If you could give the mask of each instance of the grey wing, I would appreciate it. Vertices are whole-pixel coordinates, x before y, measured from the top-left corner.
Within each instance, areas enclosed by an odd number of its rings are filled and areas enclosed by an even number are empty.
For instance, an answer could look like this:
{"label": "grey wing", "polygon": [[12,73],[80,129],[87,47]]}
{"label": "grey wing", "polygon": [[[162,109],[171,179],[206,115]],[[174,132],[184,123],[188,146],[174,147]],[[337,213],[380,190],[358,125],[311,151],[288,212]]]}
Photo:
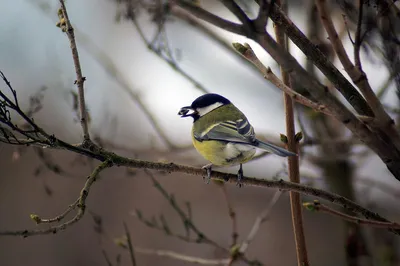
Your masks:
{"label": "grey wing", "polygon": [[231,142],[253,145],[257,143],[255,136],[254,130],[250,123],[245,119],[240,119],[236,121],[226,121],[216,124],[208,129],[208,131],[202,133],[202,135],[195,135],[195,138],[200,141],[207,140],[217,140]]}
{"label": "grey wing", "polygon": [[199,141],[210,140],[216,140],[251,145],[256,147],[283,157],[290,156],[296,156],[297,154],[289,151],[283,148],[277,146],[270,143],[263,142],[255,138],[255,134],[253,128],[248,121],[244,119],[241,119],[236,121],[227,121],[220,123],[214,125],[208,129],[208,131],[202,133],[202,135],[197,135],[193,136]]}

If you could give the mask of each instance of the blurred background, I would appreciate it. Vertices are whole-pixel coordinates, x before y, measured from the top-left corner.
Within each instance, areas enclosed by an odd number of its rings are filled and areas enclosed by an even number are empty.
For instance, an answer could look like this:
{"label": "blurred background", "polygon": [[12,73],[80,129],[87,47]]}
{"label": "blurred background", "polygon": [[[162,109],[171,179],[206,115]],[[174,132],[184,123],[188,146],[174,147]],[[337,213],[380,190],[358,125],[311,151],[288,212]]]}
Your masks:
{"label": "blurred background", "polygon": [[[231,42],[248,42],[266,66],[279,75],[279,67],[261,47],[245,38],[214,27],[178,10],[168,8],[168,1],[101,0],[67,0],[67,7],[75,32],[85,81],[86,101],[90,117],[90,132],[97,143],[122,155],[143,159],[172,162],[198,167],[208,163],[192,149],[190,137],[191,119],[180,119],[176,112],[206,92],[216,92],[228,98],[245,113],[259,135],[279,144],[279,133],[285,133],[285,126],[282,93],[231,48]],[[136,248],[173,251],[181,254],[208,259],[226,258],[224,251],[212,244],[188,243],[146,224],[143,219],[165,220],[171,231],[184,235],[186,230],[176,211],[155,187],[148,175],[141,170],[113,168],[104,171],[90,193],[87,203],[88,212],[82,220],[65,231],[54,235],[27,237],[0,237],[0,265],[108,265],[107,256],[114,265],[130,265],[129,254],[119,241],[125,233],[123,223],[128,226],[133,244]],[[18,94],[20,104],[28,110],[33,98],[40,102],[40,110],[34,114],[35,121],[48,132],[70,143],[79,143],[82,137],[77,108],[76,80],[68,38],[56,26],[59,2],[55,0],[0,0],[0,67]],[[152,172],[165,190],[174,196],[180,207],[187,212],[189,203],[193,221],[199,230],[222,247],[229,249],[232,244],[232,220],[228,206],[234,210],[239,244],[247,237],[256,219],[269,205],[273,197],[277,200],[246,252],[248,258],[260,261],[265,265],[297,265],[291,219],[288,192],[279,196],[274,189],[248,187],[238,188],[233,185],[205,184],[201,178],[186,175]],[[351,136],[349,132],[338,123],[304,108],[297,107],[297,131],[303,131],[301,166],[302,183],[325,189],[350,198],[394,221],[400,221],[400,186],[377,156]],[[77,198],[86,178],[98,163],[69,152],[7,145],[0,142],[0,231],[35,228],[29,215],[35,213],[44,218],[56,217]],[[327,214],[304,211],[305,231],[311,265],[400,265],[400,239],[384,230],[353,226]],[[381,29],[376,23],[365,25],[366,36],[361,55],[363,66],[372,86],[394,118],[398,117],[397,84]],[[329,44],[312,1],[289,1],[289,16],[312,41],[324,48],[339,70],[344,70],[330,50]],[[279,178],[287,179],[286,160],[273,156],[265,156],[244,165],[245,175],[268,179]],[[351,7],[355,1],[336,1],[331,5],[332,16],[348,53],[352,56],[353,48],[347,33],[354,36],[355,22]],[[137,265],[193,265],[189,262],[136,252]],[[202,7],[217,15],[236,22],[236,18],[216,0],[197,1]],[[324,78],[292,43],[289,50],[308,71],[313,71],[325,83]],[[237,1],[250,17],[256,17],[258,8],[253,1]],[[377,15],[372,5],[367,5],[365,22]],[[238,170],[233,167],[220,170],[234,173]],[[273,23],[269,20],[268,31],[273,35]],[[234,265],[246,265],[239,261]]]}

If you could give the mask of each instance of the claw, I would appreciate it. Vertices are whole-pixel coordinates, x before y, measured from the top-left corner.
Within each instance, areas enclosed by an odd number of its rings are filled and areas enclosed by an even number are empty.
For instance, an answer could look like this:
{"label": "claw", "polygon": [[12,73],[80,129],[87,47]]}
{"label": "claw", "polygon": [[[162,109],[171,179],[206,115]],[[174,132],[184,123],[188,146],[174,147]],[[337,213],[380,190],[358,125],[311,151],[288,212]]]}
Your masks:
{"label": "claw", "polygon": [[204,177],[202,178],[204,179],[206,184],[209,184],[210,183],[212,168],[213,164],[211,163],[209,164],[208,164],[202,167],[202,169],[206,169],[207,175],[208,176]]}
{"label": "claw", "polygon": [[236,184],[239,188],[242,187],[243,184],[242,183],[243,173],[242,164],[240,164],[240,167],[237,174],[237,184]]}

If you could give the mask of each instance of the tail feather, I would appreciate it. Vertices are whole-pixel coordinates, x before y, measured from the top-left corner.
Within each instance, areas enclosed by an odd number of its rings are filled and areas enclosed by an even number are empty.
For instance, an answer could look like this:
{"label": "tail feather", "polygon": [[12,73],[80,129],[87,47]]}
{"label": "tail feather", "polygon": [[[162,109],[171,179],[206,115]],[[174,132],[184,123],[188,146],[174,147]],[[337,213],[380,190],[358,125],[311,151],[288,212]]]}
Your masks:
{"label": "tail feather", "polygon": [[285,149],[272,144],[263,142],[259,140],[258,139],[258,144],[255,146],[257,147],[264,150],[268,152],[270,152],[282,157],[293,156],[297,156],[297,154],[289,151]]}

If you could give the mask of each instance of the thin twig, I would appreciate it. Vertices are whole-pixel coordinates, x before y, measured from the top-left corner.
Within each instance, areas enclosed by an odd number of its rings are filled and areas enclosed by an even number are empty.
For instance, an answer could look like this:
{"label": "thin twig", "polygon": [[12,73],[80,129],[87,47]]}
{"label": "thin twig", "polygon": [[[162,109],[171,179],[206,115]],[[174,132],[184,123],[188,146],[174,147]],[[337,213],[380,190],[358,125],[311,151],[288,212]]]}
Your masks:
{"label": "thin twig", "polygon": [[[167,57],[164,56],[161,51],[154,46],[154,42],[148,41],[145,35],[136,18],[136,14],[133,13],[133,8],[128,6],[127,17],[132,21],[134,26],[139,34],[140,37],[148,49],[165,62],[175,71],[185,78],[203,93],[208,93],[209,91],[208,89],[193,77],[181,68],[177,63],[171,56],[170,48],[168,51],[169,56]],[[164,30],[165,23],[159,26],[163,27],[159,30]]]}
{"label": "thin twig", "polygon": [[67,215],[73,210],[75,209],[79,202],[79,197],[75,202],[70,205],[69,206],[63,213],[53,218],[45,219],[41,218],[36,215],[32,214],[31,217],[36,223],[36,224],[49,223],[53,223],[62,221],[65,217]]}
{"label": "thin twig", "polygon": [[127,241],[130,257],[132,266],[137,266],[134,252],[134,249],[132,245],[130,233],[128,228],[125,222],[123,224]]}
{"label": "thin twig", "polygon": [[221,188],[223,192],[225,201],[227,205],[229,216],[232,222],[232,234],[231,232],[232,238],[232,243],[231,245],[232,247],[236,245],[238,236],[237,223],[237,218],[236,213],[232,205],[231,199],[228,194],[226,187],[223,183],[221,187]]}
{"label": "thin twig", "polygon": [[244,254],[248,248],[250,244],[254,239],[261,226],[261,224],[268,220],[271,213],[272,209],[276,204],[282,194],[283,193],[279,190],[275,192],[273,197],[270,201],[267,207],[259,214],[254,223],[248,235],[244,241],[242,243],[239,249],[240,253]]}
{"label": "thin twig", "polygon": [[256,70],[256,66],[241,56],[239,56],[236,52],[231,49],[231,44],[226,40],[219,34],[212,29],[207,25],[206,25],[204,21],[198,19],[190,13],[184,9],[176,5],[172,4],[168,1],[168,5],[170,9],[171,14],[176,17],[187,23],[200,31],[210,39],[215,42],[226,51],[230,53],[237,58],[242,61],[242,63],[250,67],[254,70]]}
{"label": "thin twig", "polygon": [[[167,235],[176,237],[184,241],[194,243],[202,243],[210,245],[215,247],[225,252],[226,253],[230,253],[229,250],[219,244],[213,240],[200,230],[195,224],[191,216],[191,212],[185,213],[178,204],[173,194],[169,194],[161,184],[157,180],[153,174],[149,171],[145,169],[145,173],[149,176],[152,181],[154,186],[169,203],[178,215],[182,221],[185,228],[187,232],[186,236],[179,235],[171,231],[164,217],[160,217],[162,226],[156,225],[159,223],[150,221],[143,219],[142,215],[137,215],[139,219],[143,222],[148,226],[164,231]],[[239,259],[248,263],[251,261],[245,256],[235,256],[235,259]],[[195,232],[196,238],[194,239],[190,237],[190,231]]]}
{"label": "thin twig", "polygon": [[102,249],[102,253],[104,258],[105,259],[108,266],[113,266],[113,265],[110,260],[108,256],[108,255],[104,249]]}
{"label": "thin twig", "polygon": [[[97,167],[91,174],[88,178],[85,184],[80,193],[78,200],[77,206],[78,210],[75,216],[71,219],[59,225],[52,226],[44,229],[23,230],[9,231],[0,231],[0,235],[7,236],[20,236],[25,237],[39,235],[54,234],[63,231],[80,220],[84,216],[86,208],[86,200],[92,185],[96,180],[97,176],[99,175],[101,171],[112,166],[112,164],[110,161],[106,160]],[[33,220],[37,223],[41,223],[42,219],[36,215],[31,215],[32,220]],[[48,219],[49,221],[54,219]]]}
{"label": "thin twig", "polygon": [[[86,35],[82,32],[75,28],[74,31],[78,37],[79,42],[84,45],[83,47],[92,57],[96,61],[102,66],[107,74],[114,79],[117,83],[123,90],[132,100],[141,109],[153,128],[161,139],[171,151],[180,151],[181,149],[187,149],[187,147],[182,147],[176,145],[170,141],[168,137],[164,132],[161,126],[153,115],[143,102],[139,94],[135,93],[135,90],[131,87],[126,79],[121,73],[118,68],[108,54],[103,51]],[[39,6],[37,7],[48,15],[48,13]]]}
{"label": "thin twig", "polygon": [[239,43],[233,43],[234,48],[245,58],[254,64],[260,72],[264,77],[265,79],[269,81],[282,91],[289,95],[294,100],[299,103],[305,106],[309,107],[318,112],[320,112],[330,116],[332,116],[332,114],[325,106],[315,102],[307,98],[294,90],[282,82],[272,71],[270,67],[265,67],[263,63],[259,59],[256,55],[251,47],[246,43],[243,45]]}
{"label": "thin twig", "polygon": [[88,125],[88,120],[86,106],[85,102],[84,85],[85,77],[83,77],[80,62],[78,51],[75,39],[74,29],[69,19],[65,4],[65,0],[59,0],[61,7],[62,16],[60,16],[60,20],[64,20],[62,22],[63,25],[65,22],[65,31],[67,35],[69,40],[75,69],[77,78],[75,82],[78,88],[79,103],[81,124],[83,130],[83,134],[84,142],[90,141],[90,137]]}
{"label": "thin twig", "polygon": [[358,10],[358,18],[356,31],[354,45],[354,56],[355,66],[361,71],[362,71],[362,67],[360,57],[360,51],[362,39],[361,38],[362,21],[363,17],[363,6],[364,0],[357,0],[358,2],[359,7]]}
{"label": "thin twig", "polygon": [[222,250],[226,250],[226,249],[216,242],[208,237],[202,232],[197,227],[186,213],[180,208],[175,199],[175,198],[166,191],[151,172],[146,169],[145,168],[145,173],[149,176],[153,183],[155,188],[159,191],[164,198],[167,199],[172,208],[174,209],[179,216],[182,221],[183,221],[184,225],[194,232],[197,236],[197,239],[198,243],[206,243],[214,246]]}
{"label": "thin twig", "polygon": [[[394,145],[399,149],[400,147],[400,137],[397,131],[394,127],[393,119],[387,114],[378,98],[375,94],[371,87],[367,77],[362,68],[359,56],[359,51],[361,43],[361,39],[359,31],[361,31],[361,25],[357,26],[356,40],[354,45],[355,49],[354,53],[358,55],[357,62],[360,65],[356,66],[350,61],[342,42],[339,38],[326,5],[326,0],[315,0],[316,5],[323,25],[328,33],[329,39],[336,54],[343,66],[345,70],[352,80],[360,90],[374,113],[375,118],[372,122],[371,126],[378,128],[388,134]],[[360,24],[362,19],[362,0],[360,0],[359,20],[358,24]]]}
{"label": "thin twig", "polygon": [[186,262],[195,264],[206,265],[226,265],[229,260],[230,259],[206,259],[197,257],[189,256],[172,251],[166,250],[152,250],[143,248],[135,247],[135,251],[138,253],[149,255],[154,255],[162,257],[166,257]]}
{"label": "thin twig", "polygon": [[[298,266],[308,266],[309,264],[308,256],[303,223],[301,200],[300,194],[296,192],[290,192],[290,202],[293,228],[295,239]],[[284,102],[285,114],[286,128],[287,146],[288,150],[299,154],[299,149],[298,140],[296,140],[295,122],[293,101],[290,95],[284,92]],[[299,156],[288,156],[288,175],[291,182],[300,183],[299,160]],[[284,49],[288,50],[287,38],[279,25],[275,25],[276,42]],[[281,66],[280,69],[283,83],[290,88],[291,84],[289,74]],[[280,6],[282,5],[280,0],[277,0],[277,5]]]}
{"label": "thin twig", "polygon": [[393,222],[384,222],[364,219],[349,215],[339,211],[333,209],[327,206],[322,204],[317,201],[313,201],[315,202],[307,202],[303,203],[303,205],[307,210],[314,211],[318,211],[330,214],[331,215],[336,216],[345,220],[346,221],[362,225],[365,225],[378,228],[389,229],[400,229],[400,224]]}

